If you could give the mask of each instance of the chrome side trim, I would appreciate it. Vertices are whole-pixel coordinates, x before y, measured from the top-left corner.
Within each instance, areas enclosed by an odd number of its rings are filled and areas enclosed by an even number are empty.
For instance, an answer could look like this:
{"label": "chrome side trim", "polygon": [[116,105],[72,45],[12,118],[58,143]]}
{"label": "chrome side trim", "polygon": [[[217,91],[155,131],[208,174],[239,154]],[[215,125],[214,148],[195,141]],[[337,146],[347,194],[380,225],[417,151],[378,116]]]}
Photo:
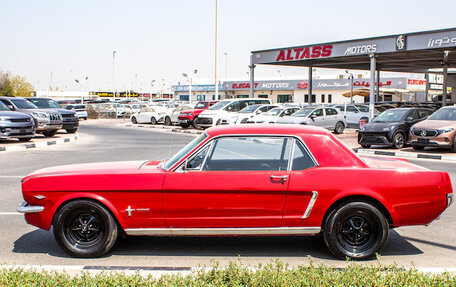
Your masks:
{"label": "chrome side trim", "polygon": [[310,235],[319,233],[322,229],[319,227],[262,227],[260,228],[141,228],[125,229],[126,235],[147,236],[182,236],[186,235],[190,236],[231,235]]}
{"label": "chrome side trim", "polygon": [[17,212],[22,213],[38,213],[43,211],[44,209],[44,207],[42,206],[29,206],[27,202],[22,202],[17,209]]}
{"label": "chrome side trim", "polygon": [[316,191],[312,191],[312,196],[306,209],[304,214],[303,215],[301,219],[306,219],[310,214],[317,198],[318,194],[318,192]]}
{"label": "chrome side trim", "polygon": [[452,204],[454,200],[454,194],[452,193],[448,194],[447,195],[447,208],[452,205]]}

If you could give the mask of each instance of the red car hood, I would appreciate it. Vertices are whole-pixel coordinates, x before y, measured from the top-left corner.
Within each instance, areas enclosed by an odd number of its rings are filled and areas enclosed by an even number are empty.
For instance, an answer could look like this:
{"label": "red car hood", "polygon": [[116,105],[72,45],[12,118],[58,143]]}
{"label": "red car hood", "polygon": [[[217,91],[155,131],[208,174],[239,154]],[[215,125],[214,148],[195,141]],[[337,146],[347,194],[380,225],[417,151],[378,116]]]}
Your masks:
{"label": "red car hood", "polygon": [[83,175],[106,174],[124,174],[137,173],[144,164],[148,162],[148,170],[157,166],[160,161],[152,162],[142,160],[144,161],[129,161],[109,162],[91,163],[79,164],[56,166],[37,170],[26,176],[22,181],[35,177],[49,176],[56,175]]}

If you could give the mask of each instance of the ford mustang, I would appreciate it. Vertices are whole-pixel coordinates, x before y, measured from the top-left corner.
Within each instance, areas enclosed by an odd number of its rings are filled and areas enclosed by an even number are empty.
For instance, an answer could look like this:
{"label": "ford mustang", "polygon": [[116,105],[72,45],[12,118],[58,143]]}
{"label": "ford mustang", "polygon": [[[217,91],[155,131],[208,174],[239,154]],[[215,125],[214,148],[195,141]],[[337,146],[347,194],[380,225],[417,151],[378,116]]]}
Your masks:
{"label": "ford mustang", "polygon": [[453,192],[449,176],[446,172],[432,171],[398,159],[359,157],[329,132],[321,128],[296,125],[215,126],[197,137],[167,161],[138,161],[66,165],[38,170],[22,179],[22,191],[25,202],[18,207],[18,211],[24,213],[27,222],[45,230],[53,228],[54,236],[63,250],[75,257],[95,257],[103,255],[111,249],[120,235],[141,236],[173,236],[310,235],[321,234],[330,252],[339,258],[367,259],[382,251],[386,244],[390,228],[408,225],[426,225],[437,219],[452,202]]}

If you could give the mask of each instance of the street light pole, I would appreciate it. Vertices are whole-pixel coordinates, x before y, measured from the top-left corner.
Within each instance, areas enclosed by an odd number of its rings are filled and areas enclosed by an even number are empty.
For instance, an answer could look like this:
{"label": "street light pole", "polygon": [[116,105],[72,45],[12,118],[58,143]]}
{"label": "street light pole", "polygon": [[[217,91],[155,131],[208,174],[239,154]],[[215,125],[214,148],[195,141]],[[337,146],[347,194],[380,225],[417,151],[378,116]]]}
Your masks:
{"label": "street light pole", "polygon": [[226,52],[224,53],[225,57],[225,78],[228,78],[228,63],[227,65],[228,61],[228,53]]}
{"label": "street light pole", "polygon": [[112,78],[113,78],[112,82],[113,88],[112,86],[113,93],[113,97],[114,101],[116,99],[115,82],[115,57],[116,51],[113,51],[113,71]]}
{"label": "street light pole", "polygon": [[216,0],[216,5],[215,10],[216,8],[215,15],[215,96],[217,100],[218,98],[218,0]]}
{"label": "street light pole", "polygon": [[347,70],[345,72],[349,75],[350,83],[351,81],[350,88],[350,103],[353,104],[353,87],[354,75]]}

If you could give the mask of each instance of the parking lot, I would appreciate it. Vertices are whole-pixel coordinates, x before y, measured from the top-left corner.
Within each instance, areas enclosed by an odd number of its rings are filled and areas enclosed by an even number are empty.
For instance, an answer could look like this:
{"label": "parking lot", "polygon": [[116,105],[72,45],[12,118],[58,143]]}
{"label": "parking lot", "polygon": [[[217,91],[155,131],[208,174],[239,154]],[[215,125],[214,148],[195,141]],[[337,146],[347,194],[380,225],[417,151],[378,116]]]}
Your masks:
{"label": "parking lot", "polygon": [[[127,121],[100,120],[81,122],[79,133],[80,140],[66,144],[17,152],[0,153],[0,161],[2,165],[0,172],[0,181],[2,200],[0,204],[0,227],[3,231],[0,240],[0,257],[6,264],[41,264],[65,266],[82,265],[86,266],[183,267],[192,267],[217,261],[223,264],[238,259],[246,263],[268,262],[276,258],[291,264],[307,263],[310,257],[314,263],[324,263],[334,266],[342,266],[346,264],[331,256],[320,237],[197,237],[177,238],[145,237],[120,239],[111,252],[101,258],[91,259],[75,259],[62,252],[54,239],[52,232],[47,232],[26,224],[22,215],[15,212],[16,207],[22,200],[20,189],[20,178],[37,169],[57,165],[105,161],[140,160],[157,160],[169,157],[193,138],[192,134],[176,133],[154,128],[138,128],[126,126]],[[387,245],[380,259],[383,263],[397,263],[408,266],[414,264],[418,267],[432,267],[439,268],[456,266],[456,231],[451,227],[456,219],[456,208],[454,204],[439,219],[428,226],[418,226],[398,228],[392,231]],[[456,167],[454,162],[439,160],[409,160],[423,167],[449,172],[453,185],[456,185]],[[349,143],[350,137],[348,132],[340,138]]]}

